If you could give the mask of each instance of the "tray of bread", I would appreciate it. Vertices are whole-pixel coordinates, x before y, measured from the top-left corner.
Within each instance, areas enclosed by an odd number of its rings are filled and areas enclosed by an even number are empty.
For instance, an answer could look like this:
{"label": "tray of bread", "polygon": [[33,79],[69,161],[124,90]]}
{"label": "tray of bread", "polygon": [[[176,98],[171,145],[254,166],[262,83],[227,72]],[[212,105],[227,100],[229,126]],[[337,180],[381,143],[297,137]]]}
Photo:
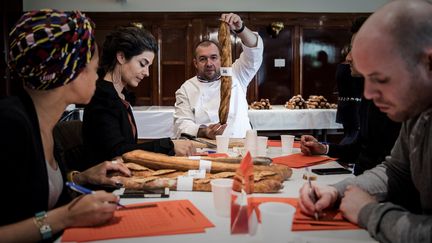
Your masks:
{"label": "tray of bread", "polygon": [[[187,176],[192,171],[200,170],[202,165],[202,161],[206,161],[206,173],[200,178],[193,178],[193,182],[192,191],[211,191],[210,180],[218,178],[233,178],[240,165],[241,158],[231,157],[219,158],[215,158],[204,156],[196,157],[178,157],[140,150],[134,150],[123,155],[122,157],[125,164],[132,172],[132,177],[125,177],[117,173],[110,174],[110,176],[123,183],[125,188],[136,189],[148,188],[147,189],[167,187],[171,190],[177,190],[177,182],[179,177]],[[275,193],[280,191],[283,187],[283,182],[292,176],[292,169],[287,166],[276,164],[266,161],[268,158],[253,158],[254,192],[259,193]]]}
{"label": "tray of bread", "polygon": [[289,101],[288,100],[284,106],[288,109],[336,109],[337,105],[333,103],[329,103],[327,99],[323,96],[319,95],[310,95],[308,99],[304,100],[302,96],[299,94],[295,96],[293,96]]}
{"label": "tray of bread", "polygon": [[272,107],[270,103],[269,99],[260,99],[260,101],[255,101],[251,103],[250,108],[250,109],[261,110],[267,110],[272,109]]}

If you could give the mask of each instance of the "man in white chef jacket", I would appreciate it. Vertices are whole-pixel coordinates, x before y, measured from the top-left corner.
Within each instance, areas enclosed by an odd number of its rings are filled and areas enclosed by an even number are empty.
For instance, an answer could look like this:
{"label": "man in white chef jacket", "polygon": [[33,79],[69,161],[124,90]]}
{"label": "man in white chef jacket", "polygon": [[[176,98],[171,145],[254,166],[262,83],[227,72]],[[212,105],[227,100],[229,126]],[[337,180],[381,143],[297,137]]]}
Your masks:
{"label": "man in white chef jacket", "polygon": [[197,75],[184,83],[176,92],[176,98],[174,118],[174,132],[177,137],[182,133],[186,133],[194,136],[215,139],[215,136],[223,134],[232,138],[244,138],[247,130],[251,129],[248,114],[248,104],[246,99],[247,87],[262,64],[263,44],[261,37],[244,26],[244,23],[238,15],[232,13],[221,15],[221,20],[228,23],[231,30],[241,39],[243,51],[238,59],[232,64],[232,86],[228,119],[227,124],[221,125],[219,121],[218,113],[220,100],[220,94],[221,76],[220,72],[221,62],[220,48],[218,44],[209,40],[200,42],[195,49],[193,61],[197,71]]}

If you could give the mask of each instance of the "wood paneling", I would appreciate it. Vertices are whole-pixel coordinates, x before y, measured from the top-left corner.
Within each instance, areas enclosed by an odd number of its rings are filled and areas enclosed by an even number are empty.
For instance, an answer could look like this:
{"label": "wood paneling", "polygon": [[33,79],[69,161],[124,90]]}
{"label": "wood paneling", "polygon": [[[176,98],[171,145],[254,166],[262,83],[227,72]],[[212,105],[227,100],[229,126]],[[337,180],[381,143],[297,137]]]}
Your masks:
{"label": "wood paneling", "polygon": [[[247,97],[249,102],[263,98],[269,98],[272,104],[284,104],[292,95],[301,94],[305,97],[311,94],[324,95],[334,102],[333,90],[335,86],[334,75],[334,67],[340,60],[340,49],[349,42],[351,21],[358,16],[365,16],[369,14],[343,13],[329,13],[243,12],[239,14],[249,28],[259,33],[264,40],[264,50],[263,63],[256,76],[249,85]],[[96,33],[97,43],[101,46],[106,35],[117,26],[126,25],[132,22],[139,22],[154,34],[158,42],[160,49],[150,69],[150,77],[143,80],[137,88],[130,89],[136,94],[136,105],[173,105],[175,101],[175,92],[184,81],[195,75],[195,69],[192,62],[192,54],[195,44],[203,38],[215,39],[219,25],[220,12],[183,12],[179,13],[173,12],[162,13],[152,12],[86,12],[96,24]],[[268,28],[273,21],[282,22],[285,27],[277,37],[269,35]],[[233,34],[233,58],[237,58],[242,51],[237,37]],[[285,59],[285,67],[274,67],[274,59]]]}

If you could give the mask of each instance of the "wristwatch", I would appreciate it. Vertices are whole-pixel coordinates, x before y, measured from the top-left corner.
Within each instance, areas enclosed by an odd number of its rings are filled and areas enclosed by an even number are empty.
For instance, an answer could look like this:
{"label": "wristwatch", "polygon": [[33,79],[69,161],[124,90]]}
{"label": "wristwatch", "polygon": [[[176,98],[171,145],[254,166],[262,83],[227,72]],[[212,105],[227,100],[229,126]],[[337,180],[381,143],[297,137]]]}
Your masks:
{"label": "wristwatch", "polygon": [[38,227],[43,240],[45,240],[51,238],[52,234],[52,230],[50,225],[46,222],[47,217],[47,213],[44,211],[42,211],[37,213],[36,212],[34,220],[37,227]]}

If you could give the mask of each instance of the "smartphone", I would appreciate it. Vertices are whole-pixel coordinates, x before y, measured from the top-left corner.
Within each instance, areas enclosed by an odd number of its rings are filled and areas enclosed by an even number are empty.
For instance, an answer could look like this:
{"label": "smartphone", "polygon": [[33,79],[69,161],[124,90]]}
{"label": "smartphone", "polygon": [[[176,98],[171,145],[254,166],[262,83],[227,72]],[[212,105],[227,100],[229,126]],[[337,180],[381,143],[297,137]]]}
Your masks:
{"label": "smartphone", "polygon": [[122,195],[119,196],[122,198],[168,198],[170,194],[170,190],[167,186],[167,188],[147,189],[138,190],[134,189],[125,189]]}
{"label": "smartphone", "polygon": [[327,175],[344,174],[352,174],[352,171],[349,170],[344,168],[323,168],[319,169],[312,169],[311,171],[319,175]]}

